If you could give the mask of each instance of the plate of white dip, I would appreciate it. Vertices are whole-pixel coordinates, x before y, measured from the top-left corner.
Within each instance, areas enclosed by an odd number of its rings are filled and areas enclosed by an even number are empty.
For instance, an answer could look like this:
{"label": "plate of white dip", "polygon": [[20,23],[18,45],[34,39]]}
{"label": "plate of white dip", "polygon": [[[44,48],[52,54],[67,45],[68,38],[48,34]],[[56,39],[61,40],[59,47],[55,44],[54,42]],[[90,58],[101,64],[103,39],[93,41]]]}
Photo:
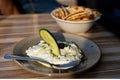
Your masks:
{"label": "plate of white dip", "polygon": [[[48,66],[47,68],[45,65],[38,63],[40,62],[30,61],[25,61],[15,60],[16,63],[20,65],[20,66],[26,70],[27,70],[34,73],[40,74],[53,76],[58,75],[64,75],[73,74],[78,72],[82,72],[90,68],[96,64],[99,60],[101,56],[101,53],[99,47],[92,41],[82,36],[74,35],[75,34],[62,33],[64,34],[57,33],[53,33],[58,42],[64,42],[66,41],[71,42],[75,42],[80,48],[86,57],[87,58],[85,62],[84,60],[84,63],[81,63],[74,67],[67,69],[57,69],[51,68]],[[37,48],[39,43],[40,46],[42,42],[39,41],[42,41],[40,37],[38,36],[32,36],[27,38],[26,38],[22,40],[18,43],[17,44],[14,48],[13,50],[13,54],[19,56],[26,56],[31,55],[33,56],[31,49],[35,49],[33,47],[34,45],[36,49]],[[54,63],[58,63],[60,64],[67,63],[67,61],[59,61],[56,60],[52,62]],[[48,58],[47,58],[48,61],[52,60]],[[37,54],[36,54],[36,56],[41,56]],[[43,55],[42,57],[46,56],[47,55]],[[48,46],[48,50],[49,52],[49,48]],[[35,46],[36,44],[37,46]],[[63,58],[62,60],[64,60]],[[79,56],[80,58],[80,55]]]}

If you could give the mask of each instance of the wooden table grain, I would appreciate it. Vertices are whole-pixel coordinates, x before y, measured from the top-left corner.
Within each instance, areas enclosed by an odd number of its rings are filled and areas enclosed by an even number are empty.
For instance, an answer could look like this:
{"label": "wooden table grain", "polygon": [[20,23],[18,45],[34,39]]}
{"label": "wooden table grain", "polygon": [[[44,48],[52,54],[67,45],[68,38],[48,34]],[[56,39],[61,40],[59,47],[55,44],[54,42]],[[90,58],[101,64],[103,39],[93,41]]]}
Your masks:
{"label": "wooden table grain", "polygon": [[93,41],[98,45],[101,50],[101,52],[102,56],[100,60],[95,66],[84,72],[75,74],[74,75],[52,76],[48,76],[32,73],[28,71],[25,70],[19,66],[12,60],[3,58],[4,54],[8,54],[6,53],[12,54],[12,51],[15,45],[21,40],[29,36],[32,36],[38,34],[38,30],[41,28],[46,28],[50,30],[52,32],[63,32],[59,27],[55,21],[51,18],[50,14],[27,14],[23,15],[18,15],[4,16],[0,16],[0,78],[17,78],[21,79],[30,78],[38,78],[42,79],[57,78],[62,79],[67,78],[104,78],[102,79],[109,78],[114,78],[112,79],[120,78],[120,38],[108,30],[104,27],[100,25],[96,24],[96,26],[92,27],[87,33],[83,33],[75,34],[80,36],[80,35],[84,36]]}

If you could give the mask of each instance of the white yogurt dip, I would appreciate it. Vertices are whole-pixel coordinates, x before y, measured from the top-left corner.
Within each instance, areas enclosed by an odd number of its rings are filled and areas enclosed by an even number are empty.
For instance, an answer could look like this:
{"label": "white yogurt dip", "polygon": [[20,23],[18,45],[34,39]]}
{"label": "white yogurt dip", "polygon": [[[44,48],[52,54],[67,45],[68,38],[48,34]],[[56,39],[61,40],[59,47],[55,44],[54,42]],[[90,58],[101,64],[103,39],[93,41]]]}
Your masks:
{"label": "white yogurt dip", "polygon": [[70,42],[68,43],[70,44],[66,44],[68,45],[63,48],[60,48],[60,52],[61,54],[60,55],[56,57],[56,56],[52,54],[52,51],[50,47],[45,41],[41,40],[38,44],[28,48],[26,51],[27,55],[30,57],[34,57],[41,58],[53,64],[65,64],[69,63],[73,61],[79,61],[80,62],[82,57],[84,56],[82,55],[80,49],[79,51],[77,47],[74,43]]}

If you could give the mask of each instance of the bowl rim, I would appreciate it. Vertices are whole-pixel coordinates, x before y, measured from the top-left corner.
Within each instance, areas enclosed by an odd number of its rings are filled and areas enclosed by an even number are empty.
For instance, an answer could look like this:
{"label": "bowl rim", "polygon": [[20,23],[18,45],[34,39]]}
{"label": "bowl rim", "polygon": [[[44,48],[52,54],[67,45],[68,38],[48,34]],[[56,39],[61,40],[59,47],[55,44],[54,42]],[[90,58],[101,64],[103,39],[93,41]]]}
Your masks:
{"label": "bowl rim", "polygon": [[[102,14],[94,19],[93,20],[83,21],[70,21],[61,19],[54,16],[54,12],[58,10],[60,8],[55,8],[57,9],[52,10],[50,14],[52,17],[53,18],[58,21],[69,23],[88,23],[97,21],[99,18],[100,20],[100,18]],[[66,6],[65,8],[67,8]]]}

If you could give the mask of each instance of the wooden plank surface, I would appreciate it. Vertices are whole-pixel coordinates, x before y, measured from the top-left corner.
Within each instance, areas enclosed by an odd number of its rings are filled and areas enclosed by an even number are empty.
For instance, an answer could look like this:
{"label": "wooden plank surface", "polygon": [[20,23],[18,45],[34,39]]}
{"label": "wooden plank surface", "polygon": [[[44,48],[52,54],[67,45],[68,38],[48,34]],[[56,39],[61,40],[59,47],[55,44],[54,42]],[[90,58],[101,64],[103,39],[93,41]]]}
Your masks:
{"label": "wooden plank surface", "polygon": [[27,15],[20,15],[2,16],[0,18],[0,78],[39,78],[48,78],[46,79],[53,78],[92,78],[120,78],[120,38],[115,35],[104,28],[104,27],[97,24],[91,29],[86,33],[80,33],[75,35],[81,35],[93,41],[100,47],[102,54],[102,56],[100,60],[97,65],[86,71],[81,73],[77,73],[73,75],[59,76],[48,76],[36,74],[25,70],[19,66],[12,60],[5,59],[3,58],[4,54],[8,53],[12,54],[12,51],[15,45],[21,40],[29,36],[36,35],[38,34],[38,30],[41,28],[46,28],[53,32],[63,32],[56,23],[51,17],[49,14],[31,14]]}

